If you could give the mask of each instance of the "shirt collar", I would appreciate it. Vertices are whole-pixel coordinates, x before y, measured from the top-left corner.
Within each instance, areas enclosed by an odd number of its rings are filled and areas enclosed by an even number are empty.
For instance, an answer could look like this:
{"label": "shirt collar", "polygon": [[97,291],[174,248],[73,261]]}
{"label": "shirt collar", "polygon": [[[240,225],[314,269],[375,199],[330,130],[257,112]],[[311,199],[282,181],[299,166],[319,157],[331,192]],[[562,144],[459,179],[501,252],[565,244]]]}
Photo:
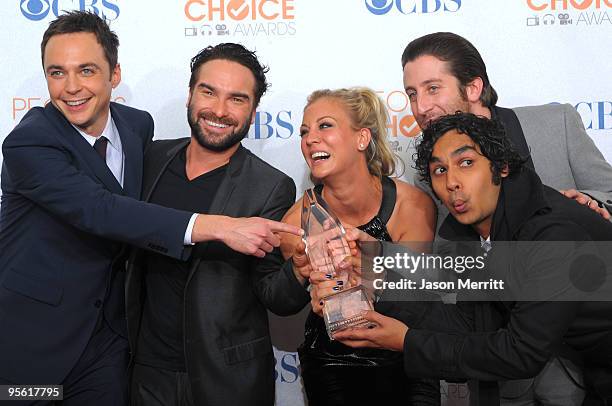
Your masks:
{"label": "shirt collar", "polygon": [[487,253],[491,250],[492,246],[490,235],[485,239],[481,236],[480,237],[480,244],[482,249]]}
{"label": "shirt collar", "polygon": [[[121,144],[117,130],[113,120],[109,111],[107,122],[103,131],[100,136],[105,136],[108,140],[108,144],[117,151],[121,151]],[[83,131],[79,128],[71,124],[84,138],[93,148],[94,142],[100,137],[95,137],[88,134]]]}

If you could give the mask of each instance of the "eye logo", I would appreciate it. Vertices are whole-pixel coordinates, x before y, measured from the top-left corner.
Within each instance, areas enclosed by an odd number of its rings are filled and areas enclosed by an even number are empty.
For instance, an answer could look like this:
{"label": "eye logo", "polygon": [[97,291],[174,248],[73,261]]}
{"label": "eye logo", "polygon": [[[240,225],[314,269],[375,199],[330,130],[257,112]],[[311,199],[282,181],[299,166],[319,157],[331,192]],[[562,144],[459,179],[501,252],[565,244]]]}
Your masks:
{"label": "eye logo", "polygon": [[371,13],[377,15],[381,15],[385,14],[389,12],[393,6],[395,0],[365,0],[366,7]]}
{"label": "eye logo", "polygon": [[50,9],[49,0],[21,0],[20,5],[21,11],[24,16],[29,19],[34,21],[38,21],[44,19],[48,14]]}

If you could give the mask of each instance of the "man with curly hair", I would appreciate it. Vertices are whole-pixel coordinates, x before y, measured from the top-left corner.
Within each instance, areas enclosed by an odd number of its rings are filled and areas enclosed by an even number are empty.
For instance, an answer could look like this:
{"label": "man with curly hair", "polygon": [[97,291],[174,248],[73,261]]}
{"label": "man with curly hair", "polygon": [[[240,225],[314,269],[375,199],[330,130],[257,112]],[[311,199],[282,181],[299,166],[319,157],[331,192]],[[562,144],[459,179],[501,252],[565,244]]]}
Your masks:
{"label": "man with curly hair", "polygon": [[[473,114],[460,112],[436,120],[424,131],[423,140],[417,148],[417,170],[450,213],[439,231],[443,237],[452,241],[499,242],[532,242],[512,261],[495,246],[489,254],[487,270],[509,273],[528,281],[527,288],[546,293],[534,298],[516,290],[508,292],[512,297],[453,306],[432,304],[406,306],[403,322],[372,312],[365,317],[378,324],[377,328],[345,331],[336,334],[335,338],[350,346],[380,347],[404,352],[406,373],[414,375],[486,381],[485,385],[497,390],[497,381],[534,377],[546,366],[549,359],[557,355],[573,356],[584,365],[586,392],[585,404],[606,404],[612,400],[612,302],[595,301],[592,293],[582,294],[572,301],[561,295],[553,300],[547,294],[551,291],[569,292],[577,286],[565,285],[564,264],[576,258],[576,252],[560,249],[568,241],[581,241],[583,246],[591,248],[587,241],[612,241],[612,225],[593,211],[566,198],[555,190],[542,184],[535,172],[524,165],[524,159],[514,151],[500,123]],[[448,320],[467,320],[464,329],[449,325]],[[532,286],[540,280],[552,281],[555,286]],[[553,404],[566,404],[577,400],[560,397]],[[509,263],[515,267],[500,270],[495,266]],[[422,318],[414,317],[415,309],[423,308]],[[584,269],[593,270],[593,263],[581,264]],[[495,404],[489,396],[482,404]],[[558,241],[555,245],[540,242]]]}
{"label": "man with curly hair", "polygon": [[[612,168],[586,132],[579,114],[571,105],[554,103],[538,106],[521,107],[510,109],[497,106],[498,96],[489,78],[485,62],[476,47],[465,38],[450,32],[435,32],[415,39],[406,46],[401,58],[405,91],[410,101],[411,109],[419,126],[425,128],[434,120],[444,115],[461,111],[499,120],[506,130],[506,134],[519,154],[527,159],[526,165],[535,170],[545,184],[559,190],[567,196],[589,207],[608,220],[612,211]],[[443,205],[438,204],[439,222],[448,214]]]}
{"label": "man with curly hair", "polygon": [[[490,80],[485,62],[476,47],[462,36],[449,32],[435,32],[412,40],[406,47],[401,58],[404,87],[410,101],[411,109],[419,126],[425,128],[434,120],[444,115],[461,111],[499,120],[504,127],[506,135],[518,153],[526,159],[525,165],[535,170],[543,183],[599,213],[603,217],[609,220],[612,209],[612,168],[586,132],[580,116],[572,105],[552,103],[546,105],[505,108],[498,106],[498,95]],[[558,368],[546,368],[548,379],[508,382],[504,384],[502,390],[505,406],[523,406],[553,403],[549,394],[558,394],[560,386],[569,397],[580,398],[582,393],[578,371],[569,361],[558,359],[550,363],[565,363]],[[445,206],[435,199],[438,210],[438,228],[448,213]],[[425,183],[415,178],[415,184],[431,194]]]}

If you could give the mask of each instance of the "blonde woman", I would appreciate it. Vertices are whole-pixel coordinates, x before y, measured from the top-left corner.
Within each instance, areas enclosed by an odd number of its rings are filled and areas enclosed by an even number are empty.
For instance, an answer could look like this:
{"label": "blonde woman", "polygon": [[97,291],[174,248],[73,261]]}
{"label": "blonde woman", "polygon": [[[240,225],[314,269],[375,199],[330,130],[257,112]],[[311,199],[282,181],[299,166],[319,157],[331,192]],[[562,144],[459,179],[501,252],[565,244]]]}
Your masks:
{"label": "blonde woman", "polygon": [[[317,180],[315,191],[327,204],[345,226],[357,227],[379,240],[388,241],[432,241],[435,230],[435,211],[433,202],[425,193],[407,183],[389,177],[395,172],[395,157],[389,147],[386,137],[387,112],[381,100],[372,90],[365,88],[314,91],[308,98],[300,131],[302,152],[313,178]],[[384,350],[352,349],[328,338],[320,313],[321,307],[315,287],[312,304],[316,314],[311,312],[306,323],[305,341],[299,349],[303,380],[310,406],[362,404],[398,404],[397,399],[403,399],[402,405],[436,405],[440,403],[439,385],[438,381],[409,379],[404,373],[401,354]],[[298,237],[285,235],[280,246],[286,259],[290,258],[301,243]],[[302,203],[300,199],[288,212],[283,221],[299,226]],[[335,291],[343,289],[343,281],[330,281]]]}

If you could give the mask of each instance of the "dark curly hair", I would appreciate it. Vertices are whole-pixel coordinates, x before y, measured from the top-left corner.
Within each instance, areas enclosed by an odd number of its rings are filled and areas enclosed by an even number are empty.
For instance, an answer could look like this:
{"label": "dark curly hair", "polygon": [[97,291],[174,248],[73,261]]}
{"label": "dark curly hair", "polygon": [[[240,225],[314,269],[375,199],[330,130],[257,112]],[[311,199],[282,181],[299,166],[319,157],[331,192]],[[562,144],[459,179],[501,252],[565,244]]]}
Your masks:
{"label": "dark curly hair", "polygon": [[491,169],[493,176],[493,183],[498,186],[501,181],[501,173],[504,168],[508,167],[509,177],[519,172],[526,161],[515,150],[510,140],[506,135],[503,125],[497,120],[492,120],[485,117],[463,112],[458,112],[454,114],[444,116],[434,121],[423,132],[422,141],[416,146],[415,161],[415,166],[422,180],[426,182],[431,186],[431,177],[429,171],[429,165],[435,144],[443,135],[452,130],[468,135],[480,148],[481,152],[491,163]]}
{"label": "dark curly hair", "polygon": [[203,49],[195,56],[191,60],[191,75],[189,83],[190,91],[194,88],[199,68],[205,63],[212,60],[226,60],[235,62],[247,68],[251,71],[255,78],[254,101],[254,107],[258,106],[260,99],[270,86],[266,79],[266,74],[269,70],[269,68],[261,64],[257,58],[255,52],[249,50],[240,44],[234,43],[222,43],[215,46],[209,46]]}

